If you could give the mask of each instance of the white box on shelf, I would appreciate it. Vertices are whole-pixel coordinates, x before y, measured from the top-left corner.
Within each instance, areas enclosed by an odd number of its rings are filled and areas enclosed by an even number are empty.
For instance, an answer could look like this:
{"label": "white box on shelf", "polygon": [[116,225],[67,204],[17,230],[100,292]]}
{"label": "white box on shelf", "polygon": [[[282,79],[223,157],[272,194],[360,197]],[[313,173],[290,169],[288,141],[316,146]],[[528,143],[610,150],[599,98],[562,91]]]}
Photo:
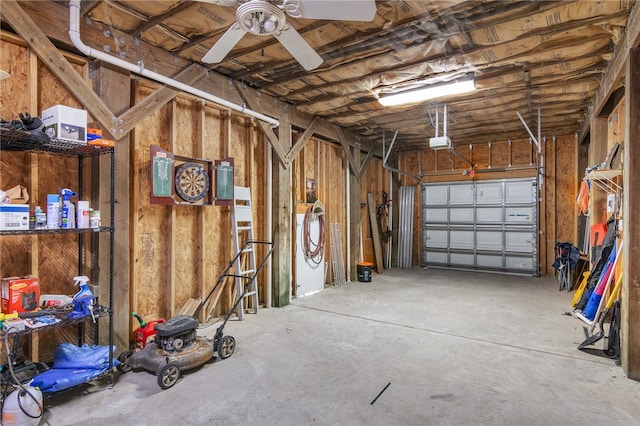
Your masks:
{"label": "white box on shelf", "polygon": [[44,127],[44,131],[50,138],[54,138],[76,142],[82,142],[86,144],[87,140],[87,111],[62,105],[56,105],[42,111],[41,117]]}
{"label": "white box on shelf", "polygon": [[25,204],[2,204],[0,207],[0,230],[29,230],[29,205]]}

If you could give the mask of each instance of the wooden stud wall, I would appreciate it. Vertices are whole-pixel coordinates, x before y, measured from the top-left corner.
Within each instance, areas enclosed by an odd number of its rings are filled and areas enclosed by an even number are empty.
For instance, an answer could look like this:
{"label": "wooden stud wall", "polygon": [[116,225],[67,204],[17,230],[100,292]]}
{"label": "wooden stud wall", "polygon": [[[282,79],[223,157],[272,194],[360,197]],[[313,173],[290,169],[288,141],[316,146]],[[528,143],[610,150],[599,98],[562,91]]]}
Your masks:
{"label": "wooden stud wall", "polygon": [[[214,160],[230,156],[234,158],[234,185],[251,187],[254,211],[254,237],[265,240],[266,232],[265,195],[266,179],[265,164],[266,146],[259,130],[250,119],[229,113],[189,96],[179,96],[149,117],[134,130],[133,145],[134,170],[132,184],[135,188],[133,206],[135,229],[133,240],[134,260],[132,287],[132,308],[145,317],[169,317],[177,313],[189,299],[206,296],[233,256],[231,208],[216,206],[165,206],[151,205],[149,197],[150,189],[149,167],[150,145],[154,144],[179,156]],[[135,92],[137,104],[156,89],[148,82],[138,82]],[[232,302],[233,288],[227,282],[227,291],[216,311],[219,315],[226,312]],[[259,279],[261,300],[265,300],[266,276],[264,271]]]}

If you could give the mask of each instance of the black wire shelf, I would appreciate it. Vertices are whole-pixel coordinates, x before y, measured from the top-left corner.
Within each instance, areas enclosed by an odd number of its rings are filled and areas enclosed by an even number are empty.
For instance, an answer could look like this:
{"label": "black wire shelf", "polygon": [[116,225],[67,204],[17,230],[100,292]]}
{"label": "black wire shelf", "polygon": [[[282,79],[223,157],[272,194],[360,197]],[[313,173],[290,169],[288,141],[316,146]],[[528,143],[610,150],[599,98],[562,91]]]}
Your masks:
{"label": "black wire shelf", "polygon": [[69,234],[92,233],[96,233],[107,232],[111,231],[111,227],[101,227],[99,228],[73,228],[65,229],[61,228],[55,229],[40,229],[18,230],[0,230],[0,235],[39,235],[62,234]]}
{"label": "black wire shelf", "polygon": [[37,131],[30,132],[4,128],[0,128],[0,150],[5,151],[31,152],[73,156],[80,157],[87,157],[101,155],[113,152],[114,148],[88,145],[86,143],[50,138],[44,133]]}

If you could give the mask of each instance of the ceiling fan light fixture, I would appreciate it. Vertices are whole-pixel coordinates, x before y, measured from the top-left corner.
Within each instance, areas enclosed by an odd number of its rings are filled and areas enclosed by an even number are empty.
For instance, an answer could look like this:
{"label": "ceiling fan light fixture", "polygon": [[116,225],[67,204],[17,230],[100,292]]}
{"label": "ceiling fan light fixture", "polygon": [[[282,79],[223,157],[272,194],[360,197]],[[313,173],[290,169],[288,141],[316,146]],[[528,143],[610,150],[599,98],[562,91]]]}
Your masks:
{"label": "ceiling fan light fixture", "polygon": [[448,96],[466,93],[470,92],[476,89],[474,79],[467,79],[450,82],[445,84],[430,86],[418,89],[398,93],[381,97],[377,101],[384,106],[396,106],[405,104],[416,103],[438,98],[444,96]]}
{"label": "ceiling fan light fixture", "polygon": [[286,24],[286,20],[285,13],[272,3],[260,0],[244,3],[237,8],[236,13],[236,20],[243,30],[255,35],[267,35],[274,34],[282,30]]}

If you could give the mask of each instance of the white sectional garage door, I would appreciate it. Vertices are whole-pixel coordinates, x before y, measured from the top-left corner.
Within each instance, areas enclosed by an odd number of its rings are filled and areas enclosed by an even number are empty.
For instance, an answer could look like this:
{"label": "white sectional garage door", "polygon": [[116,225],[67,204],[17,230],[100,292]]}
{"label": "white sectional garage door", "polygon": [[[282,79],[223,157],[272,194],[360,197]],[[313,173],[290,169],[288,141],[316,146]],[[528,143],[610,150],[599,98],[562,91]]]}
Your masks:
{"label": "white sectional garage door", "polygon": [[509,179],[467,182],[423,184],[421,189],[422,197],[422,223],[423,229],[422,266],[522,274],[538,276],[537,234],[537,182],[535,178],[526,179]]}

